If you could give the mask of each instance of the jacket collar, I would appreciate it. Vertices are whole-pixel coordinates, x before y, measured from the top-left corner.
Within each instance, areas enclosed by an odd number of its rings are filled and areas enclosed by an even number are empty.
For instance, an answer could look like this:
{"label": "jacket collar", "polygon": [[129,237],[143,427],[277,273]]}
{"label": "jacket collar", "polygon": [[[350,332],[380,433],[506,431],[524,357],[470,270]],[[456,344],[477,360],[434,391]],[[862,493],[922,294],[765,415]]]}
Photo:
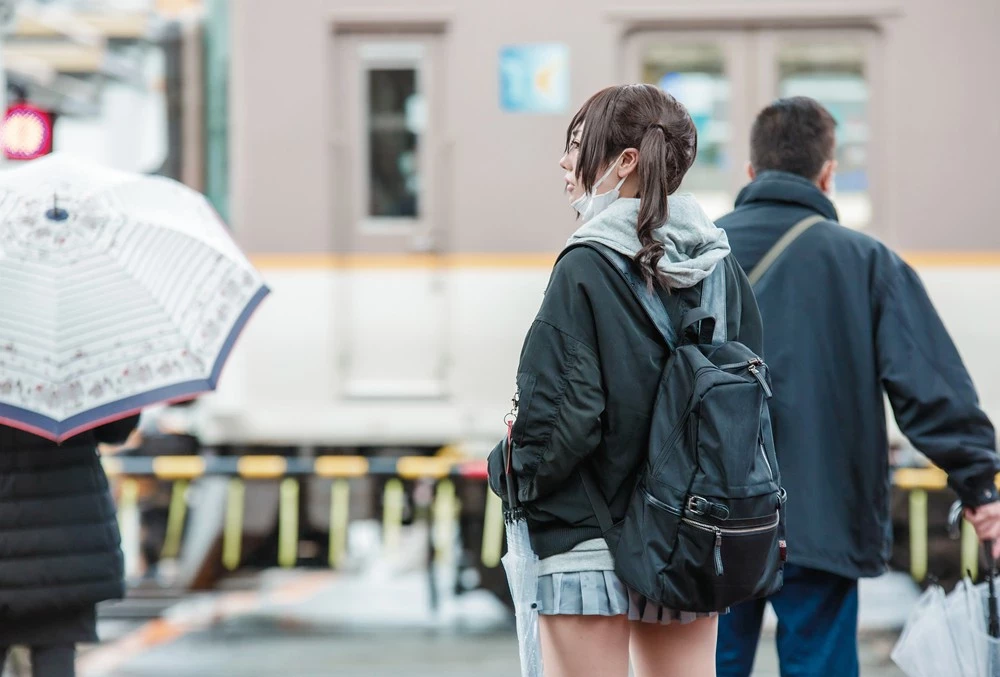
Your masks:
{"label": "jacket collar", "polygon": [[839,221],[837,211],[830,199],[814,184],[805,178],[791,173],[779,171],[766,171],[761,173],[750,183],[741,190],[736,200],[736,207],[763,202],[779,202],[802,206],[817,212],[829,220]]}

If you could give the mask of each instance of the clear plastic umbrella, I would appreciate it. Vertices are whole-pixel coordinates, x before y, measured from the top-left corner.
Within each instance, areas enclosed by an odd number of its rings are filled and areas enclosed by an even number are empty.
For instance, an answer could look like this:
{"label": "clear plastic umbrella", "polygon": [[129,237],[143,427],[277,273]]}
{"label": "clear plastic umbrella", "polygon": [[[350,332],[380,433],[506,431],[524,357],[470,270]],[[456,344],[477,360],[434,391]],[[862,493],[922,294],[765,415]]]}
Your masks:
{"label": "clear plastic umbrella", "polygon": [[539,634],[539,623],[537,605],[538,575],[538,558],[531,546],[524,512],[518,501],[514,477],[511,472],[510,455],[512,447],[512,419],[508,423],[506,451],[506,481],[508,504],[504,514],[508,552],[501,559],[506,573],[515,609],[515,618],[519,647],[522,677],[544,677]]}
{"label": "clear plastic umbrella", "polygon": [[968,578],[958,584],[952,593],[946,596],[941,586],[933,585],[922,595],[906,624],[903,632],[892,653],[892,659],[910,677],[1000,677],[1000,641],[990,627],[991,608],[995,610],[996,598],[988,584],[974,585]]}

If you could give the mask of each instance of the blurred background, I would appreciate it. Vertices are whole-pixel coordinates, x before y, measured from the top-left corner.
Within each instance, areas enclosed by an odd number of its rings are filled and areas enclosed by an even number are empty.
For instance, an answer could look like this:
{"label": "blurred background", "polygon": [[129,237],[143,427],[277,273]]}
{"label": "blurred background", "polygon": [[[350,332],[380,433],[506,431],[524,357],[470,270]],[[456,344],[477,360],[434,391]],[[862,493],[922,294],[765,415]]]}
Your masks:
{"label": "blurred background", "polygon": [[[575,226],[557,168],[568,120],[586,97],[607,84],[636,80],[660,85],[686,104],[699,130],[699,158],[683,183],[714,217],[727,212],[746,177],[749,129],[757,111],[778,96],[807,95],[822,101],[838,120],[836,203],[843,223],[885,240],[917,267],[973,374],[987,411],[1000,419],[1000,368],[992,352],[1000,326],[992,319],[1000,291],[1000,232],[994,204],[1000,152],[1000,94],[994,71],[1000,60],[1000,4],[995,0],[673,0],[481,1],[345,0],[0,0],[4,116],[0,145],[7,166],[56,150],[79,154],[110,166],[176,178],[206,194],[275,291],[253,319],[231,359],[218,392],[189,405],[150,410],[125,448],[104,450],[117,495],[130,585],[129,599],[100,608],[103,644],[83,648],[81,675],[516,675],[517,655],[500,556],[503,548],[499,504],[487,496],[483,458],[503,432],[521,340],[538,306],[554,256]],[[979,566],[972,538],[949,539],[944,525],[951,494],[888,422],[893,445],[896,540],[892,573],[862,586],[863,675],[898,675],[887,655],[922,585],[935,578],[948,582]],[[777,675],[773,648],[764,648],[755,675]]]}

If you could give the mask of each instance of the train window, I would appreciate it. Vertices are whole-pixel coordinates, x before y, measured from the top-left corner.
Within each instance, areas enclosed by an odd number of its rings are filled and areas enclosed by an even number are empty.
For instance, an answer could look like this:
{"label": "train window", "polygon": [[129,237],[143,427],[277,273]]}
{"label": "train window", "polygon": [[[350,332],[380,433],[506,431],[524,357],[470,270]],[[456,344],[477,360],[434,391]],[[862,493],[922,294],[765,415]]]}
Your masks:
{"label": "train window", "polygon": [[780,97],[797,96],[808,96],[821,102],[833,115],[837,122],[837,151],[838,169],[835,182],[836,194],[834,198],[842,224],[856,228],[864,228],[871,223],[872,207],[869,186],[869,89],[865,71],[866,49],[864,42],[853,41],[807,42],[785,42],[778,51],[778,93]]}
{"label": "train window", "polygon": [[730,81],[726,71],[726,55],[718,42],[708,42],[658,41],[646,45],[641,56],[643,82],[656,84],[673,95],[687,107],[698,130],[698,154],[695,162],[684,179],[682,189],[695,194],[712,218],[717,217],[732,209],[732,159],[729,153],[732,130],[730,123],[731,95]]}
{"label": "train window", "polygon": [[418,219],[421,213],[421,190],[419,152],[424,124],[424,105],[421,87],[420,46],[388,45],[382,50],[376,45],[368,45],[363,84],[366,89],[363,123],[366,137],[367,191],[367,216],[371,219]]}

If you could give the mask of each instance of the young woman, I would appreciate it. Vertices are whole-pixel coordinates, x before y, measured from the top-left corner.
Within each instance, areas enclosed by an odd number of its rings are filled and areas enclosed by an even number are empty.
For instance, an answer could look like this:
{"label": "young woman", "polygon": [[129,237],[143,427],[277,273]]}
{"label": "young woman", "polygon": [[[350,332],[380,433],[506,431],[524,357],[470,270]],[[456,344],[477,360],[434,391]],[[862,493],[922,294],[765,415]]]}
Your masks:
{"label": "young woman", "polygon": [[[659,379],[669,355],[661,337],[615,269],[590,247],[576,247],[565,253],[554,268],[543,304],[526,338],[517,375],[518,409],[513,435],[512,471],[535,551],[540,558],[539,605],[545,677],[628,677],[630,652],[636,677],[699,677],[715,675],[716,617],[660,607],[627,589],[614,572],[614,560],[606,544],[581,480],[581,472],[591,472],[616,521],[622,518],[646,449],[652,405]],[[731,256],[726,234],[715,226],[691,196],[674,194],[696,157],[697,131],[685,108],[662,90],[645,84],[606,88],[589,99],[571,121],[560,166],[565,172],[565,192],[583,222],[568,244],[595,241],[627,255],[674,315],[700,304],[701,282],[719,266],[725,267],[727,306],[724,321],[728,340],[738,340],[759,354],[761,347],[760,315],[747,279]],[[505,498],[503,444],[489,457],[492,489]]]}

